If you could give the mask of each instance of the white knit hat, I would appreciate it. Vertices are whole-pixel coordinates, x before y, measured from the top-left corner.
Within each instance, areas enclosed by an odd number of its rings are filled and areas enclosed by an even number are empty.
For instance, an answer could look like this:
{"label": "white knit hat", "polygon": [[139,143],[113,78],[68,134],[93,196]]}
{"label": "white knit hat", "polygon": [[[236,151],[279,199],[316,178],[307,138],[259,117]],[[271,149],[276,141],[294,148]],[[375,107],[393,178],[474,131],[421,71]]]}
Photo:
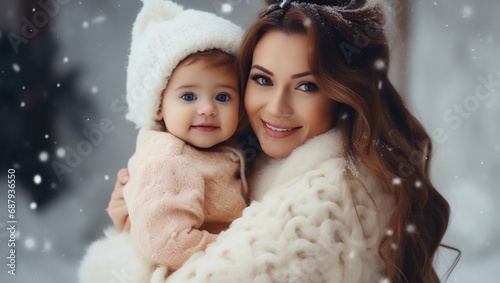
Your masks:
{"label": "white knit hat", "polygon": [[160,129],[155,120],[161,101],[161,95],[166,86],[173,71],[178,64],[189,55],[201,51],[216,49],[235,55],[239,47],[243,32],[241,28],[235,24],[214,14],[190,9],[186,10],[181,6],[171,1],[157,0],[143,0],[144,4],[133,26],[132,35],[132,41],[127,72],[127,101],[129,109],[126,118],[135,123],[138,128]]}

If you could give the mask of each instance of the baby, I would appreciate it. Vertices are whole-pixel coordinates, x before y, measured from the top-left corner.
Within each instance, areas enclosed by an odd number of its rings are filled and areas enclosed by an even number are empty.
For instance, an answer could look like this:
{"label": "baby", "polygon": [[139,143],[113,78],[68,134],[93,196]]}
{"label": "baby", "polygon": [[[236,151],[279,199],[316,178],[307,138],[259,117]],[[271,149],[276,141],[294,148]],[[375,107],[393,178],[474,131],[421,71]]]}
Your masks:
{"label": "baby", "polygon": [[204,249],[235,219],[239,217],[246,206],[246,188],[243,153],[231,145],[231,138],[238,129],[243,111],[242,101],[235,56],[243,31],[231,22],[206,12],[186,10],[171,1],[153,0],[144,0],[144,6],[138,15],[133,27],[131,51],[127,73],[127,100],[129,107],[127,118],[141,128],[137,140],[136,152],[129,161],[130,179],[123,191],[123,196],[114,194],[112,198],[124,198],[127,207],[109,207],[108,211],[116,226],[130,232],[130,237],[138,253],[151,264],[167,266],[169,273],[176,270],[193,254]]}

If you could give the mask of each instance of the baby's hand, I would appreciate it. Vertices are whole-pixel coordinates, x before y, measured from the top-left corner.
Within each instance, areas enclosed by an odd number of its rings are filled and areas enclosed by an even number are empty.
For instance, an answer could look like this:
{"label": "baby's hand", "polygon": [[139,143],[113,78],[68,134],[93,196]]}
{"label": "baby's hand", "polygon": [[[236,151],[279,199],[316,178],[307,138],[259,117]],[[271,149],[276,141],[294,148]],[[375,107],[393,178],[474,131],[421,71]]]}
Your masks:
{"label": "baby's hand", "polygon": [[117,176],[117,181],[109,203],[107,211],[115,226],[120,231],[130,232],[130,223],[128,210],[124,198],[123,193],[123,189],[125,185],[129,179],[129,172],[127,168],[122,168],[124,169],[119,170]]}

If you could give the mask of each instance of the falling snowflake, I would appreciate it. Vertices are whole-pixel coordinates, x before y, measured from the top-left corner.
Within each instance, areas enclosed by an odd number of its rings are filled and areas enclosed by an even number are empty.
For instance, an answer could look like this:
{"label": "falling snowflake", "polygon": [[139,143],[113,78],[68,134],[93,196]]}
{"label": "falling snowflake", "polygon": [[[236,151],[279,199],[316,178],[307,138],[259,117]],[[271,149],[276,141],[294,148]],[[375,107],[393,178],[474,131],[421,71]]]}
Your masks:
{"label": "falling snowflake", "polygon": [[409,233],[415,233],[416,231],[416,226],[413,224],[408,224],[406,227],[406,231]]}
{"label": "falling snowflake", "polygon": [[82,24],[82,26],[84,29],[88,29],[89,28],[89,24],[88,21],[84,21]]}
{"label": "falling snowflake", "polygon": [[225,4],[222,4],[221,8],[221,12],[227,14],[231,13],[233,11],[233,7],[229,4],[227,3],[223,3]]}
{"label": "falling snowflake", "polygon": [[48,160],[49,156],[47,152],[43,151],[39,154],[39,160],[42,162],[46,162]]}
{"label": "falling snowflake", "polygon": [[58,150],[57,148],[56,155],[60,158],[64,158],[66,154],[66,152],[64,148],[59,148]]}
{"label": "falling snowflake", "polygon": [[44,250],[46,251],[50,251],[52,249],[52,245],[50,241],[45,241],[44,246]]}
{"label": "falling snowflake", "polygon": [[29,237],[27,239],[26,237],[25,244],[26,248],[29,249],[33,249],[35,246],[35,240],[33,238]]}
{"label": "falling snowflake", "polygon": [[390,280],[387,278],[381,278],[379,282],[380,283],[390,283]]}
{"label": "falling snowflake", "polygon": [[378,89],[381,90],[383,86],[383,84],[382,80],[379,80],[378,83]]}
{"label": "falling snowflake", "polygon": [[105,175],[104,178],[106,181],[109,180],[109,176],[107,175]]}
{"label": "falling snowflake", "polygon": [[354,259],[356,255],[355,251],[351,251],[348,256],[349,256],[350,259]]}
{"label": "falling snowflake", "polygon": [[69,61],[68,57],[64,57],[63,62],[63,63],[67,63]]}
{"label": "falling snowflake", "polygon": [[397,177],[393,179],[392,182],[393,185],[401,185],[402,181],[399,177]]}
{"label": "falling snowflake", "polygon": [[41,184],[42,180],[41,176],[38,174],[36,175],[35,175],[33,180],[36,185],[37,185]]}
{"label": "falling snowflake", "polygon": [[348,114],[346,113],[344,113],[341,115],[341,119],[344,120],[348,118]]}
{"label": "falling snowflake", "polygon": [[95,23],[100,23],[105,22],[107,18],[105,17],[107,16],[101,15],[99,16],[98,16],[91,20],[93,21],[90,22]]}
{"label": "falling snowflake", "polygon": [[391,244],[391,248],[394,250],[396,250],[398,246],[396,245],[398,244],[392,243]]}
{"label": "falling snowflake", "polygon": [[37,207],[37,203],[35,202],[31,202],[30,204],[30,208],[31,210],[35,210]]}
{"label": "falling snowflake", "polygon": [[12,66],[13,70],[17,73],[21,71],[19,70],[21,70],[19,65],[16,63],[15,62]]}
{"label": "falling snowflake", "polygon": [[57,83],[56,87],[59,88],[60,87],[60,83]]}
{"label": "falling snowflake", "polygon": [[465,18],[469,18],[471,17],[473,12],[471,7],[469,6],[465,6],[464,8],[463,6],[462,13],[462,17]]}
{"label": "falling snowflake", "polygon": [[91,87],[91,91],[93,94],[97,94],[98,92],[98,87],[97,86],[93,86]]}
{"label": "falling snowflake", "polygon": [[26,105],[24,101],[23,101],[20,103],[20,107],[24,108],[25,106]]}
{"label": "falling snowflake", "polygon": [[309,18],[306,18],[304,21],[303,25],[306,27],[307,27],[311,26],[312,22]]}
{"label": "falling snowflake", "polygon": [[385,61],[382,59],[378,59],[374,62],[374,66],[377,70],[381,71],[385,69],[386,65]]}
{"label": "falling snowflake", "polygon": [[44,137],[46,138],[44,139],[48,139],[49,137],[49,135],[47,133]]}
{"label": "falling snowflake", "polygon": [[415,182],[415,187],[420,188],[422,186],[422,182],[418,180]]}
{"label": "falling snowflake", "polygon": [[393,230],[389,229],[386,231],[386,235],[391,236],[393,235]]}

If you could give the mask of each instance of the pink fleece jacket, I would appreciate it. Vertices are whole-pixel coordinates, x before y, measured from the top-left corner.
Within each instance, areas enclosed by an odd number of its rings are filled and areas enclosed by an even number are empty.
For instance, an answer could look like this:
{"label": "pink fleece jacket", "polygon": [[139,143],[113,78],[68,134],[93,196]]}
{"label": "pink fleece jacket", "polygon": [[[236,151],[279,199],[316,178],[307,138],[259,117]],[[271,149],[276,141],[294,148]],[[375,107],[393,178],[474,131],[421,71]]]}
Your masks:
{"label": "pink fleece jacket", "polygon": [[131,227],[130,231],[132,240],[137,249],[148,262],[169,267],[169,272],[178,269],[192,254],[205,249],[207,245],[214,241],[218,233],[227,228],[232,221],[240,216],[242,211],[246,206],[246,185],[244,177],[244,165],[242,153],[234,148],[223,146],[208,150],[199,150],[187,144],[169,133],[149,130],[141,130],[138,136],[136,152],[129,161],[130,180],[124,188],[123,193],[129,211]]}

